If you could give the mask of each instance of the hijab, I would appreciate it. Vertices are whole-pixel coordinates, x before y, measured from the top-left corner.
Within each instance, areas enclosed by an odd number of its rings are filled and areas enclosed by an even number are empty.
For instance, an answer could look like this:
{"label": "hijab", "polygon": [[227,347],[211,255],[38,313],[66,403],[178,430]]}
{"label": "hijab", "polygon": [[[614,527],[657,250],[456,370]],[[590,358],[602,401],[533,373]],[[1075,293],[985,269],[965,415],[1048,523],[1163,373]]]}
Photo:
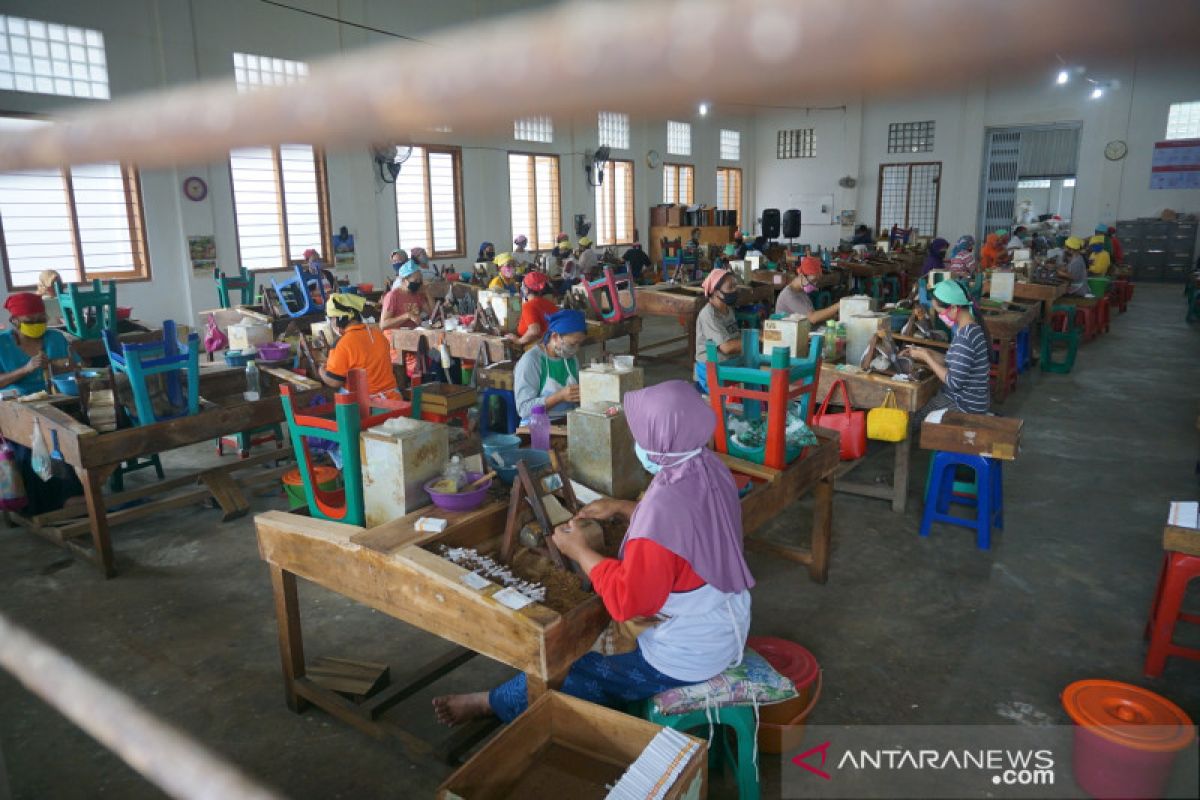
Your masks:
{"label": "hijab", "polygon": [[946,239],[938,237],[932,241],[926,254],[922,269],[922,275],[928,274],[932,270],[939,270],[943,268],[944,264],[944,256],[949,243]]}
{"label": "hijab", "polygon": [[723,593],[739,593],[755,585],[744,556],[742,517],[738,491],[730,470],[707,445],[716,428],[715,412],[688,381],[672,380],[644,389],[626,393],[624,400],[626,416],[635,441],[646,451],[650,460],[662,466],[634,511],[623,545],[633,539],[650,539],[685,560],[702,579]]}

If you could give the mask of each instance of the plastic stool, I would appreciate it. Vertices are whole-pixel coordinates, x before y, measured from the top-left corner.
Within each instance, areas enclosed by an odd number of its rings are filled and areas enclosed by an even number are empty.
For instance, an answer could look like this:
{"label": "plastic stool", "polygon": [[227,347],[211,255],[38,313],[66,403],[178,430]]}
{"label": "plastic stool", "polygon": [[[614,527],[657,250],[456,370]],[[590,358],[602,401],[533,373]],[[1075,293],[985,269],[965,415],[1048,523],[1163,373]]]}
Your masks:
{"label": "plastic stool", "polygon": [[124,490],[124,475],[146,468],[153,468],[159,481],[165,477],[159,454],[152,454],[145,457],[136,457],[118,465],[109,480],[110,492],[118,493]]}
{"label": "plastic stool", "polygon": [[1075,313],[1074,319],[1077,326],[1081,326],[1083,335],[1083,340],[1085,343],[1094,340],[1097,336],[1099,332],[1099,327],[1098,322],[1099,318],[1098,311],[1098,306],[1090,306],[1078,305],[1074,307]]}
{"label": "plastic stool", "polygon": [[[1080,333],[1073,323],[1075,310],[1070,306],[1054,306],[1049,325],[1043,328],[1042,335],[1040,366],[1042,371],[1063,374],[1069,373],[1073,367],[1078,350]],[[1055,361],[1052,357],[1054,344],[1064,342],[1068,345],[1066,357],[1063,361]]]}
{"label": "plastic stool", "polygon": [[1031,365],[1032,348],[1031,341],[1031,333],[1028,328],[1018,332],[1016,340],[1017,362],[1017,369],[1019,373],[1023,373],[1027,372]]}
{"label": "plastic stool", "polygon": [[[112,331],[105,331],[104,341],[112,370],[127,375],[134,400],[134,410],[130,415],[139,427],[183,416],[193,416],[199,413],[199,338],[197,333],[189,333],[185,342],[178,341],[175,323],[171,320],[164,320],[161,341],[138,344],[122,343]],[[163,382],[171,413],[160,417],[155,412],[147,381],[151,375],[163,375]],[[181,373],[186,376],[186,387],[181,385]]]}
{"label": "plastic stool", "polygon": [[481,437],[487,435],[490,431],[490,402],[493,397],[499,399],[504,408],[505,412],[505,429],[501,432],[507,434],[513,434],[519,425],[519,417],[516,406],[514,391],[506,389],[484,388],[482,395],[482,407],[480,417],[479,432]]}
{"label": "plastic stool", "polygon": [[[940,522],[976,529],[976,546],[982,550],[990,549],[992,527],[1003,530],[1002,461],[974,455],[938,451],[934,454],[932,479],[927,487],[920,536],[928,537],[933,522]],[[960,466],[974,469],[979,490],[975,499],[954,494],[955,471]],[[960,518],[949,513],[951,504],[964,505],[975,509],[974,518]]]}
{"label": "plastic stool", "polygon": [[103,338],[105,332],[117,333],[116,288],[115,281],[107,281],[107,288],[102,288],[100,279],[92,280],[92,290],[82,290],[78,284],[67,284],[64,291],[62,284],[56,284],[56,290],[64,325],[68,333],[78,338],[92,340]]}
{"label": "plastic stool", "polygon": [[992,388],[994,392],[1003,380],[1009,392],[1015,392],[1017,387],[1018,363],[1017,347],[1015,341],[1009,341],[1008,347],[1009,356],[1008,361],[1008,374],[1000,377],[999,370],[999,349],[1000,345],[992,343],[991,361],[992,365],[989,369],[989,377],[992,383]]}
{"label": "plastic stool", "polygon": [[254,302],[256,276],[244,267],[239,267],[239,273],[237,277],[229,277],[222,271],[217,269],[214,276],[216,281],[219,306],[223,309],[228,309],[232,307],[230,290],[238,290],[240,294],[240,305],[250,305]]}
{"label": "plastic stool", "polygon": [[1108,333],[1110,330],[1110,323],[1111,305],[1107,294],[1100,297],[1096,307],[1097,313],[1097,334],[1102,333]]}
{"label": "plastic stool", "polygon": [[884,297],[889,300],[895,302],[902,299],[902,284],[900,278],[895,275],[889,275],[882,278],[883,293]]}
{"label": "plastic stool", "polygon": [[281,425],[273,424],[260,427],[230,435],[219,437],[217,441],[217,451],[219,456],[223,456],[225,446],[229,446],[237,450],[241,459],[248,458],[250,451],[254,446],[272,441],[276,442],[277,449],[282,449],[285,442]]}
{"label": "plastic stool", "polygon": [[[709,728],[711,717],[713,726],[729,726],[735,731],[737,752],[734,764],[739,800],[759,800],[761,794],[758,772],[754,757],[756,740],[756,722],[753,707],[749,705],[722,706],[712,710],[708,718],[703,710],[676,715],[667,715],[658,710],[653,699],[645,703],[643,717],[652,723],[684,732]],[[720,764],[728,745],[726,736],[720,735],[721,746],[710,748],[710,771]]]}
{"label": "plastic stool", "polygon": [[1200,624],[1200,614],[1180,612],[1190,582],[1200,577],[1200,557],[1176,551],[1168,551],[1165,556],[1147,627],[1150,642],[1144,665],[1144,672],[1147,677],[1157,678],[1162,674],[1168,655],[1200,661],[1200,649],[1181,646],[1172,643],[1175,624],[1180,620],[1194,624]]}

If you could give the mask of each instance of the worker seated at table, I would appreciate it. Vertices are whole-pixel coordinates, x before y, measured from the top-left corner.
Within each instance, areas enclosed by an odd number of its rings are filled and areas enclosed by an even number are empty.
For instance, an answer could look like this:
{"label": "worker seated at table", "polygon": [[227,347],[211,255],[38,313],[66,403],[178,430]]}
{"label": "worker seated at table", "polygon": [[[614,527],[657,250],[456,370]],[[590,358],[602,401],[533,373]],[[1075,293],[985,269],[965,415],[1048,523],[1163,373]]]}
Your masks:
{"label": "worker seated at table", "polygon": [[528,295],[522,306],[516,334],[508,334],[507,338],[523,347],[540,340],[548,328],[548,318],[559,311],[559,307],[552,299],[553,291],[548,278],[543,272],[531,271],[523,278],[523,286]]}
{"label": "worker seated at table", "polygon": [[591,237],[584,236],[579,239],[578,261],[581,277],[587,280],[597,280],[601,267],[600,253],[593,245]]}
{"label": "worker seated at table", "polygon": [[635,240],[622,256],[622,260],[633,280],[640,284],[643,280],[646,269],[652,266],[652,262],[644,251],[640,242]]}
{"label": "worker seated at table", "polygon": [[860,224],[856,226],[850,245],[864,245],[869,246],[873,244],[874,240],[869,227],[864,224]]}
{"label": "worker seated at table", "polygon": [[1067,238],[1063,246],[1063,260],[1066,266],[1057,270],[1057,274],[1060,279],[1070,282],[1066,292],[1066,296],[1082,297],[1091,297],[1090,287],[1087,281],[1088,274],[1086,262],[1083,253],[1085,247],[1081,238],[1072,236]]}
{"label": "worker seated at table", "polygon": [[334,388],[343,388],[351,369],[362,369],[366,371],[370,395],[395,394],[397,390],[388,339],[379,328],[364,321],[365,299],[358,295],[339,293],[330,296],[326,304],[326,314],[337,330],[338,338],[330,350],[326,363],[320,369],[320,376],[325,384]]}
{"label": "worker seated at table", "polygon": [[1111,261],[1114,266],[1123,263],[1123,249],[1120,241],[1118,237],[1116,228],[1112,226],[1105,226],[1106,242],[1108,246]]}
{"label": "worker seated at table", "polygon": [[[741,662],[751,618],[750,590],[755,583],[744,557],[742,517],[737,488],[728,467],[706,446],[715,431],[715,411],[686,382],[674,380],[625,394],[625,412],[641,464],[654,476],[641,501],[602,499],[586,505],[573,520],[556,528],[552,539],[561,554],[580,565],[620,632],[633,642],[611,654],[587,653],[571,665],[559,691],[599,704],[618,707],[649,698],[665,689],[704,682]],[[521,674],[487,692],[442,696],[432,700],[438,720],[450,726],[476,718],[494,716],[509,723],[527,707],[526,675]],[[616,558],[606,558],[588,545],[580,528],[611,518],[628,519],[628,529]]]}
{"label": "worker seated at table", "polygon": [[[317,250],[310,248],[304,251],[301,265],[301,271],[306,281],[312,279],[323,285],[325,292],[329,294],[337,291],[337,283],[336,279],[330,270],[326,268]],[[319,299],[319,293],[313,292],[313,297]]]}
{"label": "worker seated at table", "polygon": [[972,278],[976,272],[975,243],[974,237],[970,235],[963,235],[956,243],[950,253],[949,268],[954,278]]}
{"label": "worker seated at table", "polygon": [[515,276],[515,266],[512,254],[506,252],[495,256],[495,262],[498,268],[498,275],[493,278],[488,286],[488,290],[495,292],[504,292],[511,295],[517,294],[520,285]]}
{"label": "worker seated at table", "polygon": [[400,269],[409,259],[409,255],[404,249],[398,248],[391,252],[391,262],[390,260],[391,270],[387,276],[387,280],[394,281],[398,275]]}
{"label": "worker seated at table", "polygon": [[[48,328],[44,301],[37,293],[23,292],[10,295],[3,305],[11,316],[11,329],[0,331],[0,389],[14,389],[22,396],[50,390],[44,375],[55,364],[67,365],[72,359],[67,339],[60,331]],[[10,441],[25,491],[26,505],[18,510],[27,515],[39,514],[62,508],[67,498],[82,493],[82,487],[72,469],[66,477],[51,477],[45,481],[32,469],[32,451],[27,447]]]}
{"label": "worker seated at table", "polygon": [[514,259],[518,264],[528,263],[532,260],[531,255],[527,250],[528,242],[528,237],[524,234],[519,234],[513,240],[514,248],[513,253]]}
{"label": "worker seated at table", "polygon": [[738,230],[734,233],[733,242],[735,249],[734,258],[737,260],[744,260],[749,247],[745,239],[745,232]]}
{"label": "worker seated at table", "polygon": [[1091,275],[1106,276],[1111,268],[1111,257],[1106,247],[1106,240],[1104,235],[1098,234],[1090,238],[1088,244],[1088,271]]}
{"label": "worker seated at table", "polygon": [[991,362],[990,338],[974,314],[971,302],[962,286],[955,280],[945,280],[938,283],[932,291],[932,309],[952,332],[951,344],[944,356],[930,349],[919,347],[908,347],[901,353],[928,367],[943,384],[939,391],[916,415],[916,421],[922,420],[933,412],[947,409],[969,414],[987,414],[990,408],[990,394],[989,377]]}
{"label": "worker seated at table", "polygon": [[979,268],[985,270],[989,270],[997,268],[1007,262],[1008,252],[1004,245],[1004,236],[1008,231],[999,231],[987,235],[979,256]]}
{"label": "worker seated at table", "polygon": [[823,274],[822,262],[820,258],[813,256],[803,256],[796,268],[796,276],[780,293],[776,301],[775,312],[779,314],[796,315],[806,318],[814,326],[836,317],[840,308],[840,300],[821,310],[815,310],[810,296],[818,290],[817,281]]}
{"label": "worker seated at table", "polygon": [[560,294],[581,281],[582,273],[579,263],[575,256],[570,240],[565,240],[556,244],[556,256],[559,266]]}
{"label": "worker seated at table", "polygon": [[418,353],[411,351],[404,351],[398,346],[392,331],[417,327],[424,317],[432,314],[432,303],[422,288],[424,276],[416,261],[410,258],[400,269],[392,288],[384,296],[381,302],[381,313],[380,328],[388,338],[393,362],[398,363],[399,355],[403,351],[406,374],[410,379],[419,378],[421,374],[418,364]]}
{"label": "worker seated at table", "polygon": [[711,341],[715,343],[720,354],[724,356],[741,354],[741,336],[735,313],[738,295],[736,275],[724,269],[713,269],[702,283],[702,289],[708,301],[699,313],[696,323],[696,342],[694,376],[700,390],[707,393],[707,343]]}
{"label": "worker seated at table", "polygon": [[547,328],[540,342],[526,352],[518,361],[514,369],[514,392],[517,409],[522,425],[527,424],[531,417],[533,406],[542,403],[551,419],[563,419],[569,411],[577,407],[579,402],[579,368],[577,354],[586,336],[586,319],[581,311],[566,309],[548,315],[546,322]]}
{"label": "worker seated at table", "polygon": [[931,271],[944,269],[946,252],[949,246],[949,242],[945,238],[938,237],[931,241],[926,253],[921,272],[922,277],[928,275]]}
{"label": "worker seated at table", "polygon": [[1019,225],[1014,228],[1012,235],[1005,244],[1006,249],[1010,251],[1027,247],[1026,239],[1028,229],[1024,226]]}
{"label": "worker seated at table", "polygon": [[483,241],[479,248],[476,261],[479,262],[492,262],[496,256],[494,244],[488,241]]}

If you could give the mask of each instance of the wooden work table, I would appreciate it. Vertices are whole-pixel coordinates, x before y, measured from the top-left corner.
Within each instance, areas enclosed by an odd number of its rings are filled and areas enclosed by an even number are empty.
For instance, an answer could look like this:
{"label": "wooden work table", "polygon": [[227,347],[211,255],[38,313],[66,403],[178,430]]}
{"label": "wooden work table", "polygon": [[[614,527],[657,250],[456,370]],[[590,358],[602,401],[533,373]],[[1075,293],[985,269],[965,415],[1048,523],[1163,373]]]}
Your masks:
{"label": "wooden work table", "polygon": [[[520,354],[513,343],[504,337],[478,332],[452,331],[430,328],[398,328],[387,331],[394,348],[399,351],[417,353],[421,337],[425,337],[431,351],[444,341],[452,357],[473,362],[479,358],[481,348],[485,348],[489,359],[495,361],[517,360]],[[607,341],[616,338],[629,337],[629,354],[637,355],[642,322],[638,316],[611,324],[588,319],[584,345],[598,344],[605,353]]]}
{"label": "wooden work table", "polygon": [[[867,410],[881,406],[889,390],[894,394],[898,408],[912,414],[924,407],[935,395],[940,387],[940,381],[931,373],[916,381],[905,381],[879,374],[838,370],[836,365],[822,362],[816,398],[818,402],[824,402],[835,380],[845,380],[851,406],[855,409]],[[838,467],[835,490],[856,495],[891,500],[893,511],[902,513],[906,510],[912,439],[911,434],[893,446],[894,454],[892,487],[842,480],[845,476],[865,461],[869,455],[855,461],[841,463]],[[840,392],[835,399],[841,401]]]}
{"label": "wooden work table", "polygon": [[[1009,344],[1014,342],[1021,331],[1029,329],[1041,318],[1041,304],[1033,303],[1026,306],[1015,305],[1014,310],[993,310],[984,305],[981,309],[984,323],[992,340],[999,343],[998,379],[993,397],[994,402],[1001,404],[1005,401],[1008,391],[1007,381],[1002,377],[1007,375],[1010,361]],[[1032,339],[1034,333],[1030,330],[1030,343],[1031,359],[1036,363],[1038,350]]]}
{"label": "wooden work table", "polygon": [[[638,315],[674,317],[687,330],[685,334],[650,344],[647,349],[653,349],[685,341],[687,349],[647,357],[666,359],[680,357],[690,359],[694,357],[696,342],[696,319],[708,301],[700,284],[685,284],[662,283],[646,288],[638,287],[636,294]],[[770,283],[752,282],[750,285],[738,285],[738,305],[749,305],[762,303],[772,310],[777,292]],[[622,302],[629,301],[627,292],[622,292]]]}
{"label": "wooden work table", "polygon": [[[1066,293],[1068,285],[1065,281],[1054,284],[1043,284],[1024,281],[1017,281],[1014,285],[1014,298],[1017,300],[1041,303],[1041,323],[1047,325],[1053,304]],[[983,289],[984,294],[990,296],[991,290],[991,280],[985,282]]]}
{"label": "wooden work table", "polygon": [[[260,375],[265,396],[257,401],[244,401],[245,370],[221,366],[201,369],[200,396],[210,402],[199,414],[111,432],[99,432],[70,415],[80,407],[77,397],[27,402],[12,400],[0,402],[0,435],[23,446],[31,447],[34,422],[38,421],[47,444],[55,430],[65,463],[73,467],[84,489],[84,504],[70,503],[65,508],[29,517],[9,511],[11,520],[97,565],[107,578],[116,572],[109,526],[152,516],[166,510],[215,500],[222,508],[224,521],[245,514],[249,509],[244,489],[277,482],[288,467],[278,467],[235,478],[231,473],[290,458],[290,447],[281,446],[265,453],[129,490],[106,494],[104,485],[117,467],[126,462],[248,430],[285,422],[276,380],[267,373]],[[150,498],[149,502],[123,508],[118,507]],[[91,535],[90,548],[78,541]],[[308,395],[300,392],[298,402],[307,400]]]}

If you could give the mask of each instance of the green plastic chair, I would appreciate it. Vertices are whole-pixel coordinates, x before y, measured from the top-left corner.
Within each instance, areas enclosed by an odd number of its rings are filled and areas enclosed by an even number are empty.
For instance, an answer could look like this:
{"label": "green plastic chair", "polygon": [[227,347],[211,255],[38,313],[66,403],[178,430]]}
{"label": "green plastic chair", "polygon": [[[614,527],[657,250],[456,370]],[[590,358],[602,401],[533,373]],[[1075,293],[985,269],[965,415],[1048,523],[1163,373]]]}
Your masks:
{"label": "green plastic chair", "polygon": [[[1066,316],[1066,330],[1061,332],[1053,330],[1050,324],[1043,326],[1042,333],[1040,367],[1043,372],[1066,374],[1072,370],[1080,342],[1081,332],[1075,325],[1075,305],[1054,305],[1051,314],[1062,313]],[[1052,357],[1054,345],[1060,343],[1067,343],[1067,351],[1064,361],[1055,361]]]}
{"label": "green plastic chair", "polygon": [[711,718],[713,726],[728,726],[734,730],[736,739],[736,756],[728,752],[728,742],[722,731],[715,737],[709,753],[709,768],[711,772],[719,768],[725,758],[732,757],[740,800],[759,800],[761,793],[755,753],[757,727],[753,707],[748,705],[723,706],[711,710],[707,716],[704,710],[674,715],[661,713],[651,698],[644,704],[642,716],[649,722],[684,732],[700,729],[708,730]]}
{"label": "green plastic chair", "polygon": [[56,284],[55,288],[64,324],[68,333],[80,339],[95,340],[103,338],[106,332],[117,333],[116,286],[115,281],[107,281],[107,288],[102,288],[101,281],[97,279],[92,281],[92,290],[81,289],[79,284],[67,284],[64,289],[63,284]]}
{"label": "green plastic chair", "polygon": [[240,290],[240,305],[249,305],[253,303],[256,289],[256,275],[244,267],[240,267],[238,277],[228,277],[225,273],[218,269],[214,272],[220,308],[227,309],[232,307],[230,290]]}

